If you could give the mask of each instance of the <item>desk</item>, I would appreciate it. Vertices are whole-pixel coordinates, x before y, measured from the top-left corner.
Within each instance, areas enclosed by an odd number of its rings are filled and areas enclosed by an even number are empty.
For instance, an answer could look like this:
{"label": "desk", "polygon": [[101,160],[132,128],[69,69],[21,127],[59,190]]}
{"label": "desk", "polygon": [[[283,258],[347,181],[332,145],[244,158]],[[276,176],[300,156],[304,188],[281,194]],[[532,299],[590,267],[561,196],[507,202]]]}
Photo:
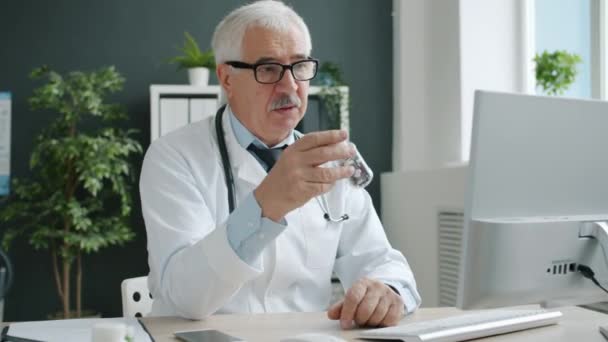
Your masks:
{"label": "desk", "polygon": [[[173,332],[178,330],[215,329],[240,337],[252,342],[265,342],[278,341],[284,337],[310,332],[320,332],[334,334],[350,341],[362,341],[355,339],[357,330],[340,331],[339,322],[327,320],[326,313],[316,313],[255,314],[251,315],[214,315],[203,321],[193,321],[172,317],[158,317],[142,318],[143,322],[157,342],[175,342]],[[557,342],[561,341],[590,342],[607,342],[598,331],[598,325],[608,325],[608,315],[577,307],[564,307],[559,309],[564,315],[558,325],[523,331],[505,335],[486,338],[478,341],[529,341],[540,342],[544,341]],[[462,312],[455,308],[423,308],[403,319],[401,323],[412,322],[445,317],[457,314]]]}

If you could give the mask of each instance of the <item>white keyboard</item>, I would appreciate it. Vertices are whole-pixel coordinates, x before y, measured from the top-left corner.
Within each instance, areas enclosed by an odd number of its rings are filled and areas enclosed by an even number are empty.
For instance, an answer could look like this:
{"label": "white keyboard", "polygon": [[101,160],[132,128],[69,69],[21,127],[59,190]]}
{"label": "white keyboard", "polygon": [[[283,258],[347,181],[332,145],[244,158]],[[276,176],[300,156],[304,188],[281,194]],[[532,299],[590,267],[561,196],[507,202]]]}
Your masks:
{"label": "white keyboard", "polygon": [[366,330],[360,333],[358,337],[370,339],[384,339],[399,340],[407,342],[454,342],[507,333],[537,327],[556,324],[562,315],[560,311],[549,311],[540,309],[530,310],[509,310],[500,309],[481,311],[445,318],[385,328]]}

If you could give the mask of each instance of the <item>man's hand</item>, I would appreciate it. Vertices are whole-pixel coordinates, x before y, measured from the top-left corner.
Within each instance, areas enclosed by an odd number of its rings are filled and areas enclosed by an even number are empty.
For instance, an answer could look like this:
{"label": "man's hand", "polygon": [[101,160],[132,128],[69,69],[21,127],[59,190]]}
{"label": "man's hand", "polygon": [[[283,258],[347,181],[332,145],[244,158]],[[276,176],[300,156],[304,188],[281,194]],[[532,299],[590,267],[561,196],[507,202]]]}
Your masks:
{"label": "man's hand", "polygon": [[350,177],[354,171],[353,166],[327,167],[318,167],[327,162],[353,157],[356,153],[355,149],[349,144],[344,143],[347,138],[347,132],[340,130],[332,130],[308,134],[301,138],[285,149],[268,175],[256,189],[254,195],[262,210],[262,215],[274,221],[278,222],[289,212],[301,206],[314,197],[329,191],[337,180]]}
{"label": "man's hand", "polygon": [[348,329],[353,327],[353,320],[359,326],[378,327],[395,326],[405,314],[404,303],[401,297],[385,284],[379,281],[366,278],[361,278],[346,292],[344,300],[336,303],[330,307],[327,314],[330,319],[335,320],[340,319],[342,329]]}

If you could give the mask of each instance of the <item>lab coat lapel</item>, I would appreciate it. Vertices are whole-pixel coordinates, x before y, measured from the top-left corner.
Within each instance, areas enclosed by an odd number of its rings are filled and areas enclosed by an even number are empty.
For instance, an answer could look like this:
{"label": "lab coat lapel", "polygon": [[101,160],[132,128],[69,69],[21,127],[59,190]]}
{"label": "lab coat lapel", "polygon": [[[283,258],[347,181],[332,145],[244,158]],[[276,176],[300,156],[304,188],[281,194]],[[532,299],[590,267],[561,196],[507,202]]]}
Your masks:
{"label": "lab coat lapel", "polygon": [[225,136],[226,144],[230,160],[235,176],[235,180],[237,187],[240,180],[248,183],[251,185],[256,186],[268,175],[259,162],[245,149],[239,144],[234,133],[230,122],[228,113],[225,112],[222,119]]}

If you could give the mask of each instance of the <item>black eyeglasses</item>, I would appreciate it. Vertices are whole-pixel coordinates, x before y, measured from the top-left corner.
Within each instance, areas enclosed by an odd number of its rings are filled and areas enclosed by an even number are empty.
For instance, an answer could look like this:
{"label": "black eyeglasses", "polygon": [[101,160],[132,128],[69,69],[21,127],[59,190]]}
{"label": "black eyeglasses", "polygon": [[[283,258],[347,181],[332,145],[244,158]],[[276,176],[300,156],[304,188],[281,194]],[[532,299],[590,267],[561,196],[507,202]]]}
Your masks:
{"label": "black eyeglasses", "polygon": [[254,77],[258,83],[267,84],[271,84],[279,82],[282,78],[286,70],[289,69],[294,79],[298,81],[307,81],[312,79],[316,76],[318,67],[318,60],[314,59],[299,60],[291,64],[284,64],[272,62],[266,62],[251,64],[238,61],[229,61],[224,64],[226,64],[239,69],[252,69],[254,72]]}

